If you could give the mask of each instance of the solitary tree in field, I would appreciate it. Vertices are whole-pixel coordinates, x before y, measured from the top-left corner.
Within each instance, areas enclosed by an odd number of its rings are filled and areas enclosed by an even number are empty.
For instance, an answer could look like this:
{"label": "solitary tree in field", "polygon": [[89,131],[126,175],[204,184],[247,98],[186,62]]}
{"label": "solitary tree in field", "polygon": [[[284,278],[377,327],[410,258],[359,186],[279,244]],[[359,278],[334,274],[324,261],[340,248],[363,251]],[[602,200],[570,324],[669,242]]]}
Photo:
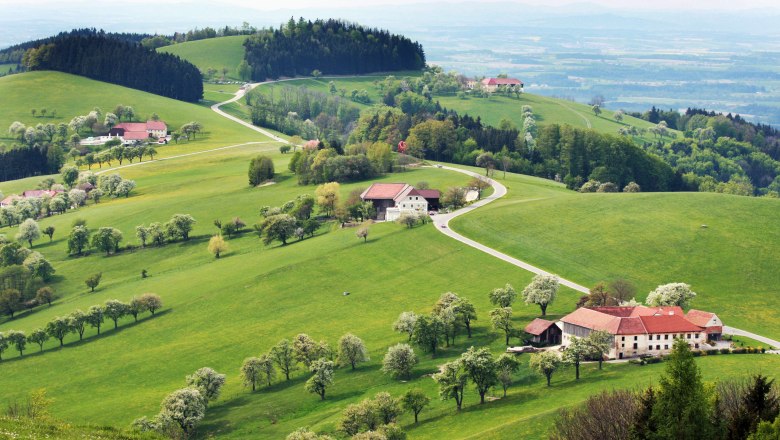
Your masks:
{"label": "solitary tree in field", "polygon": [[19,227],[18,232],[16,236],[17,241],[26,241],[29,245],[30,248],[32,248],[32,242],[39,239],[41,236],[41,232],[38,223],[34,220],[28,217]]}
{"label": "solitary tree in field", "polygon": [[310,370],[314,375],[306,382],[305,387],[307,391],[317,394],[321,397],[321,400],[325,400],[326,390],[329,386],[333,384],[334,368],[334,362],[324,359],[320,359],[313,362],[310,367]]}
{"label": "solitary tree in field", "polygon": [[360,338],[350,333],[348,333],[340,338],[338,345],[338,360],[341,365],[351,365],[353,371],[356,367],[356,363],[365,362],[370,359],[364,343]]}
{"label": "solitary tree in field", "polygon": [[616,120],[614,121],[620,122],[622,121],[624,117],[624,113],[623,110],[618,110],[614,112],[613,117]]}
{"label": "solitary tree in field", "polygon": [[84,226],[74,226],[69,236],[67,245],[69,254],[73,254],[82,255],[83,251],[87,246],[89,241],[89,233],[88,229]]}
{"label": "solitary tree in field", "polygon": [[551,379],[555,371],[557,371],[561,364],[561,360],[558,354],[552,351],[543,351],[538,353],[533,353],[530,358],[529,367],[534,371],[546,378],[548,388],[551,384]]}
{"label": "solitary tree in field", "polygon": [[413,389],[409,389],[401,398],[401,403],[404,409],[413,413],[414,415],[415,424],[418,424],[418,414],[430,403],[430,399],[420,388],[415,388]]}
{"label": "solitary tree in field", "polygon": [[213,253],[218,260],[220,258],[220,254],[226,252],[228,249],[228,247],[221,235],[213,235],[209,241],[208,248],[209,252]]}
{"label": "solitary tree in field", "polygon": [[115,228],[109,227],[102,227],[91,237],[92,246],[105,252],[107,256],[112,252],[116,252],[123,237],[121,231]]}
{"label": "solitary tree in field", "polygon": [[269,156],[259,155],[251,160],[249,168],[249,182],[251,186],[256,186],[266,181],[273,179],[275,173],[273,161]]}
{"label": "solitary tree in field", "polygon": [[485,176],[488,176],[490,171],[495,168],[495,158],[491,152],[486,152],[479,155],[476,159],[476,165],[480,167],[485,168],[486,172]]}
{"label": "solitary tree in field", "polygon": [[509,340],[513,332],[514,328],[512,320],[512,307],[500,307],[490,311],[490,317],[493,328],[497,330],[501,330],[505,332],[505,344],[509,346]]}
{"label": "solitary tree in field", "polygon": [[603,112],[598,104],[594,104],[591,108],[594,114],[594,115],[598,116]]}
{"label": "solitary tree in field", "polygon": [[401,343],[390,347],[383,359],[382,371],[394,378],[399,378],[408,379],[411,375],[413,367],[419,362],[414,352],[413,348],[407,344]]}
{"label": "solitary tree in field", "polygon": [[42,230],[43,234],[47,235],[50,239],[50,243],[52,241],[54,232],[55,232],[55,227],[51,226],[48,226]]}
{"label": "solitary tree in field", "polygon": [[580,365],[581,363],[589,353],[591,349],[584,339],[572,336],[570,343],[563,352],[562,361],[567,364],[573,365],[575,368],[575,379],[579,381],[580,375]]}
{"label": "solitary tree in field", "polygon": [[540,306],[542,312],[542,316],[546,315],[547,306],[555,300],[559,286],[559,282],[556,276],[539,274],[534,277],[532,281],[523,291],[521,295],[526,304],[536,304]]}
{"label": "solitary tree in field", "polygon": [[100,272],[90,276],[85,280],[85,284],[91,289],[91,292],[94,292],[96,287],[98,286],[101,280],[102,276],[102,272]]}

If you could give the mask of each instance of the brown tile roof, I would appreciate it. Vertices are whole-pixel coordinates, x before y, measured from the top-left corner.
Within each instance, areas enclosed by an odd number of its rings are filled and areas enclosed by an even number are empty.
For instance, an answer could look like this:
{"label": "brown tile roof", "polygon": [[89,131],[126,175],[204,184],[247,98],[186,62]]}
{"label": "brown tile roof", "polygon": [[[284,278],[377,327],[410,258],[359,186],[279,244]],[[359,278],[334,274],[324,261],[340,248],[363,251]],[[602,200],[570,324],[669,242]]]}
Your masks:
{"label": "brown tile roof", "polygon": [[431,189],[417,189],[416,191],[423,197],[427,199],[439,199],[441,194],[439,190]]}
{"label": "brown tile roof", "polygon": [[149,130],[167,130],[167,125],[162,121],[151,121],[151,120],[146,122],[146,129]]}
{"label": "brown tile roof", "polygon": [[687,320],[698,326],[705,327],[706,325],[712,318],[716,314],[692,309],[688,311],[686,316]]}
{"label": "brown tile roof", "polygon": [[619,323],[617,332],[615,334],[627,335],[632,334],[646,334],[647,332],[645,327],[641,319],[636,317],[630,317],[628,318],[620,318],[620,323]]}
{"label": "brown tile roof", "polygon": [[374,183],[365,191],[361,195],[362,200],[376,199],[394,199],[408,187],[409,185],[402,183]]}
{"label": "brown tile roof", "polygon": [[518,79],[512,78],[486,78],[481,81],[485,85],[521,85],[524,83]]}
{"label": "brown tile roof", "polygon": [[644,325],[648,333],[654,334],[657,333],[695,332],[700,332],[704,330],[703,328],[694,324],[687,320],[683,316],[677,315],[655,315],[653,316],[643,316],[639,317]]}
{"label": "brown tile roof", "polygon": [[528,333],[537,336],[541,335],[544,332],[551,326],[555,325],[554,322],[538,318],[536,318],[530,323],[526,326],[524,330]]}
{"label": "brown tile roof", "polygon": [[561,321],[567,323],[595,330],[604,330],[614,334],[617,332],[619,325],[620,318],[613,316],[594,310],[582,307],[578,309],[562,318]]}

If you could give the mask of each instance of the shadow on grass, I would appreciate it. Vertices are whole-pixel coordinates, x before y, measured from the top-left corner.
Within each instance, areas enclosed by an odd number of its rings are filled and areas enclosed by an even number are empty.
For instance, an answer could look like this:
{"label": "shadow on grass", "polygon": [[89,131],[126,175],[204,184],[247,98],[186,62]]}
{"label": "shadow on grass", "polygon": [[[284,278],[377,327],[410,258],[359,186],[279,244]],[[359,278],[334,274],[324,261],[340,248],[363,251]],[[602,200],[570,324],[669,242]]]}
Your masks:
{"label": "shadow on grass", "polygon": [[[56,351],[60,351],[67,348],[78,347],[87,343],[102,339],[136,326],[153,319],[168,314],[174,310],[169,308],[164,310],[158,311],[153,315],[147,315],[138,320],[123,324],[114,329],[112,320],[109,320],[101,326],[101,333],[86,337],[82,340],[78,340],[66,343],[62,346],[57,345],[55,348],[44,349],[43,351],[37,350],[33,353],[28,353],[23,356],[18,356],[8,359],[4,358],[2,363],[11,362],[16,362],[31,357],[44,355],[46,353]],[[27,344],[28,350],[32,347],[38,349],[37,344]],[[59,339],[49,338],[58,343]]]}

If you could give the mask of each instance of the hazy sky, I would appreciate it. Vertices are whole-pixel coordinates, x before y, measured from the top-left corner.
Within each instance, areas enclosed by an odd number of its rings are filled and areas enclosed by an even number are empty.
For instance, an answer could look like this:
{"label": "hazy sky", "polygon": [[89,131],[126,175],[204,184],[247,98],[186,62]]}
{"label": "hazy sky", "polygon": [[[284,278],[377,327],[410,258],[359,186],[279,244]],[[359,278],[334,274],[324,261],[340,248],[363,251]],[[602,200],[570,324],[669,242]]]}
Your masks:
{"label": "hazy sky", "polygon": [[[502,0],[523,4],[538,6],[550,6],[557,7],[575,4],[595,4],[606,7],[625,10],[692,9],[718,9],[722,10],[737,9],[768,8],[780,9],[777,0],[743,0],[736,2],[732,0],[690,0],[686,1],[674,0],[590,0],[586,1],[578,0]],[[213,4],[239,5],[244,7],[263,10],[301,9],[312,7],[320,9],[343,7],[365,7],[373,5],[389,5],[423,3],[458,3],[464,0],[439,0],[435,1],[405,0],[287,0],[280,2],[266,0],[216,0]],[[29,6],[38,5],[42,6],[65,7],[69,5],[90,4],[95,2],[83,0],[25,0],[22,4]],[[135,4],[145,3],[150,4],[173,4],[185,2],[187,0],[129,0],[123,3],[131,8]],[[0,5],[5,11],[1,11],[11,13],[14,6],[20,5],[20,0],[0,0]]]}

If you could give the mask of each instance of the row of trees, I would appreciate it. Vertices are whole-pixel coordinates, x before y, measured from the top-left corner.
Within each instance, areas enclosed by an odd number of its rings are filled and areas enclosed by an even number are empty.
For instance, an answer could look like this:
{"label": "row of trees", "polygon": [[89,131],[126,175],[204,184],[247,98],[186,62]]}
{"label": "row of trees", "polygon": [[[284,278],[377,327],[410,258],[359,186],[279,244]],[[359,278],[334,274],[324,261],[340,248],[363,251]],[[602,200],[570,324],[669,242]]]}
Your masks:
{"label": "row of trees", "polygon": [[65,338],[72,333],[77,333],[81,342],[88,326],[96,329],[99,336],[103,322],[107,319],[113,321],[114,329],[118,329],[118,321],[122,318],[131,315],[137,323],[139,314],[148,311],[153,315],[162,307],[162,302],[158,294],[146,293],[139,297],[135,297],[128,303],[124,303],[117,300],[109,300],[103,305],[93,305],[87,311],[77,310],[67,316],[54,318],[43,327],[35,329],[28,335],[21,331],[11,330],[0,334],[0,359],[2,359],[2,353],[11,346],[15,348],[22,357],[27,344],[38,344],[41,353],[46,342],[51,338],[59,341],[59,346],[63,347]]}
{"label": "row of trees", "polygon": [[57,36],[48,43],[26,50],[22,62],[28,70],[56,70],[142,90],[175,99],[191,102],[201,99],[203,95],[203,86],[199,70],[192,64],[176,56],[147,49],[140,45],[111,38],[101,31],[76,35]]}
{"label": "row of trees", "polygon": [[600,438],[630,439],[665,439],[686,440],[703,439],[775,439],[780,431],[776,428],[780,423],[772,423],[780,413],[778,389],[772,380],[760,374],[755,375],[748,379],[723,379],[714,386],[703,382],[700,370],[694,361],[689,345],[684,340],[676,340],[658,384],[639,391],[606,391],[589,398],[584,405],[571,409],[561,409],[550,438],[554,440],[574,440]]}
{"label": "row of trees", "polygon": [[146,247],[148,245],[161,246],[167,243],[189,240],[190,234],[196,221],[190,214],[174,214],[169,221],[164,223],[154,222],[146,226],[141,224],[135,228],[136,235],[142,247]]}

